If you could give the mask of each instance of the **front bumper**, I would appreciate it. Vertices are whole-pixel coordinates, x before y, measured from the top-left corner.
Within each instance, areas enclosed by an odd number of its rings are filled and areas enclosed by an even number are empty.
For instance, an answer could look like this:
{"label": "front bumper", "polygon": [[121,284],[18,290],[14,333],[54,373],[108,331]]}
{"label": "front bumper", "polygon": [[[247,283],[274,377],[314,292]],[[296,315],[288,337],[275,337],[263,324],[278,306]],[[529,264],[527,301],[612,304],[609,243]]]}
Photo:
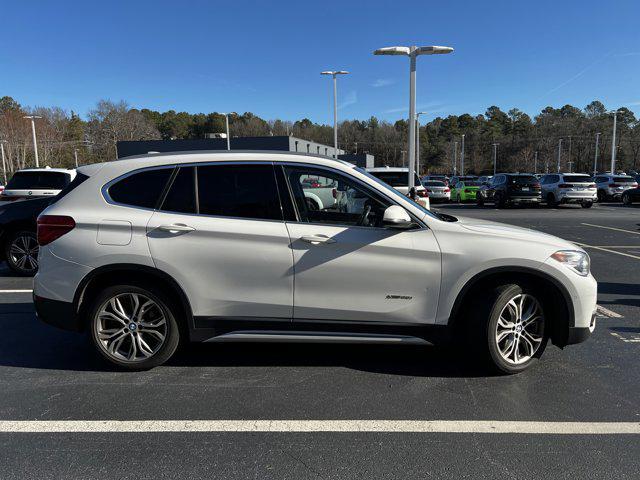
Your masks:
{"label": "front bumper", "polygon": [[79,332],[83,330],[81,322],[73,307],[72,303],[63,301],[50,299],[33,294],[33,301],[38,319],[52,326],[66,330]]}

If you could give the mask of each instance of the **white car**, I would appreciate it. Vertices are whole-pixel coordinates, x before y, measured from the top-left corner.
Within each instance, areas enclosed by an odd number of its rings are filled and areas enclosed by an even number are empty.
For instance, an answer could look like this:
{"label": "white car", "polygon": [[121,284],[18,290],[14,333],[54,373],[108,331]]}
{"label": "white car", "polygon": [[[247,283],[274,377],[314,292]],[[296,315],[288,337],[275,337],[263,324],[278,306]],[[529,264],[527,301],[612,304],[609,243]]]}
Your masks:
{"label": "white car", "polygon": [[424,186],[429,196],[429,200],[435,202],[440,201],[445,202],[449,202],[451,197],[451,191],[450,187],[446,185],[444,181],[430,180],[422,180],[422,186]]}
{"label": "white car", "polygon": [[598,201],[602,202],[613,199],[614,200],[620,200],[625,191],[632,188],[636,188],[638,184],[635,178],[631,176],[622,174],[597,174],[595,179]]}
{"label": "white car", "polygon": [[41,168],[25,169],[15,172],[3,190],[0,194],[0,200],[8,201],[58,195],[62,189],[66,187],[76,177],[76,171],[72,169],[46,168]]}
{"label": "white car", "polygon": [[578,203],[584,208],[590,208],[597,199],[597,192],[595,184],[592,177],[586,174],[566,173],[558,173],[556,174],[546,174],[540,180],[542,199],[551,207],[561,204]]}
{"label": "white car", "polygon": [[[516,373],[537,362],[549,341],[560,347],[585,340],[594,329],[597,287],[586,251],[565,240],[530,230],[485,221],[433,214],[364,170],[342,161],[291,153],[233,152],[159,154],[79,167],[80,180],[38,217],[39,267],[32,292],[39,319],[67,330],[87,331],[95,349],[111,363],[132,370],[160,365],[172,356],[180,340],[196,342],[272,341],[351,342],[386,344],[432,344],[449,341],[459,342],[499,372]],[[364,196],[360,211],[346,212],[338,208],[308,210],[301,179],[318,174]]]}
{"label": "white car", "polygon": [[[408,179],[408,168],[396,167],[379,167],[375,168],[368,168],[367,172],[391,186],[403,194],[407,196],[409,195]],[[416,201],[427,209],[431,208],[430,207],[429,195],[417,175],[415,175],[414,186],[417,197]]]}

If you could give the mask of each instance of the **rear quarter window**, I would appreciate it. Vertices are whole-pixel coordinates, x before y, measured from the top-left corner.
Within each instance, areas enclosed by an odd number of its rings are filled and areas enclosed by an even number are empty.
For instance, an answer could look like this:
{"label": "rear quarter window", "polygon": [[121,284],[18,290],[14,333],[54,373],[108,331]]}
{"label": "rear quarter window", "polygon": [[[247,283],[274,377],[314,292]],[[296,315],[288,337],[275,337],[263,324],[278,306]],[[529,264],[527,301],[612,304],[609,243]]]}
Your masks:
{"label": "rear quarter window", "polygon": [[146,208],[156,208],[168,181],[173,171],[173,167],[141,171],[131,174],[117,181],[107,188],[108,195],[113,202],[125,205]]}

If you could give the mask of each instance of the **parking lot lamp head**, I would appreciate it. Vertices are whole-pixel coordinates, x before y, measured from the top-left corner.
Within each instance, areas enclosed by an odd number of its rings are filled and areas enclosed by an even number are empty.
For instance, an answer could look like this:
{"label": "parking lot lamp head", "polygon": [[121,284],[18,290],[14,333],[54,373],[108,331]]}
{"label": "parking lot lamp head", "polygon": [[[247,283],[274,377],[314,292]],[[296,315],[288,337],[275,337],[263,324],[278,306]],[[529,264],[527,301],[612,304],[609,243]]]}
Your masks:
{"label": "parking lot lamp head", "polygon": [[338,129],[337,110],[337,75],[345,75],[350,73],[347,71],[341,70],[339,71],[322,71],[320,75],[331,75],[333,79],[333,98],[334,128],[334,158],[338,159],[338,148],[337,133]]}
{"label": "parking lot lamp head", "polygon": [[415,139],[416,135],[415,113],[416,109],[416,60],[419,55],[447,54],[453,52],[453,48],[444,46],[391,46],[380,48],[373,51],[374,55],[401,55],[410,57],[410,92],[409,115],[409,153],[408,186],[410,193],[415,185],[416,147],[416,143]]}

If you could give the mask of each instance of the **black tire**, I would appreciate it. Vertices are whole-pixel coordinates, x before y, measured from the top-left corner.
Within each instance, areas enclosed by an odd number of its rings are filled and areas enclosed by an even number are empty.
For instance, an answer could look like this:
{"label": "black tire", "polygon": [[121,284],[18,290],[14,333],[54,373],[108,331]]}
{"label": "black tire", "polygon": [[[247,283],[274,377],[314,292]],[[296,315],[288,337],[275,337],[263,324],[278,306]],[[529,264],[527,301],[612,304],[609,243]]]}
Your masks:
{"label": "black tire", "polygon": [[305,200],[306,200],[307,207],[309,211],[317,211],[319,210],[319,206],[316,201],[310,198],[306,198]]}
{"label": "black tire", "polygon": [[483,207],[484,205],[484,200],[482,196],[478,195],[476,197],[476,202],[478,207]]}
{"label": "black tire", "polygon": [[607,195],[605,191],[603,190],[598,190],[597,194],[598,202],[600,202],[601,203],[606,201],[607,199]]}
{"label": "black tire", "polygon": [[19,276],[32,276],[37,273],[38,265],[37,259],[39,247],[37,241],[36,232],[25,230],[10,233],[5,243],[4,250],[7,265],[12,272]]}
{"label": "black tire", "polygon": [[557,202],[553,193],[548,193],[546,197],[546,199],[547,207],[551,208],[555,208],[558,206],[558,202]]}
{"label": "black tire", "polygon": [[626,206],[631,206],[633,202],[632,201],[631,196],[628,194],[626,193],[622,195],[622,203]]}
{"label": "black tire", "polygon": [[584,208],[591,208],[593,206],[593,202],[591,201],[585,201],[581,202],[581,207]]}
{"label": "black tire", "polygon": [[502,193],[498,194],[495,194],[495,204],[496,208],[502,209],[507,207],[507,202]]}
{"label": "black tire", "polygon": [[[545,325],[544,304],[537,292],[528,288],[515,284],[505,284],[490,289],[477,296],[468,312],[469,317],[468,340],[469,344],[492,371],[501,374],[513,374],[521,372],[529,368],[537,362],[544,352],[548,339],[547,330],[549,325]],[[527,360],[517,364],[503,359],[497,337],[498,321],[503,310],[508,308],[509,301],[519,295],[524,295],[535,298],[542,313],[542,323],[536,325],[540,340],[534,353]],[[507,343],[510,339],[505,337]]]}
{"label": "black tire", "polygon": [[[169,359],[175,352],[180,342],[180,333],[175,314],[179,309],[170,301],[171,295],[153,286],[119,285],[103,289],[91,303],[87,311],[88,327],[92,344],[101,357],[111,364],[123,369],[136,371],[145,370],[161,365]],[[164,339],[147,358],[130,360],[119,358],[107,351],[110,345],[107,339],[100,339],[98,331],[100,326],[99,312],[115,297],[126,298],[127,295],[136,295],[141,299],[145,297],[155,303],[158,308],[156,312],[156,320],[160,312],[164,317]],[[117,332],[116,335],[123,336],[129,344],[134,343],[133,338],[142,334],[144,326],[137,324],[139,316],[134,323],[138,326],[132,330],[126,326],[126,321],[118,320],[111,323],[117,327],[112,330],[118,330],[122,328],[122,332]],[[155,335],[148,335],[143,343],[149,347],[149,351],[154,350],[152,338],[159,338]],[[142,345],[138,343],[140,349],[142,353]],[[108,332],[105,328],[102,332]]]}
{"label": "black tire", "polygon": [[456,199],[456,203],[463,203],[461,199],[460,194],[457,194]]}

